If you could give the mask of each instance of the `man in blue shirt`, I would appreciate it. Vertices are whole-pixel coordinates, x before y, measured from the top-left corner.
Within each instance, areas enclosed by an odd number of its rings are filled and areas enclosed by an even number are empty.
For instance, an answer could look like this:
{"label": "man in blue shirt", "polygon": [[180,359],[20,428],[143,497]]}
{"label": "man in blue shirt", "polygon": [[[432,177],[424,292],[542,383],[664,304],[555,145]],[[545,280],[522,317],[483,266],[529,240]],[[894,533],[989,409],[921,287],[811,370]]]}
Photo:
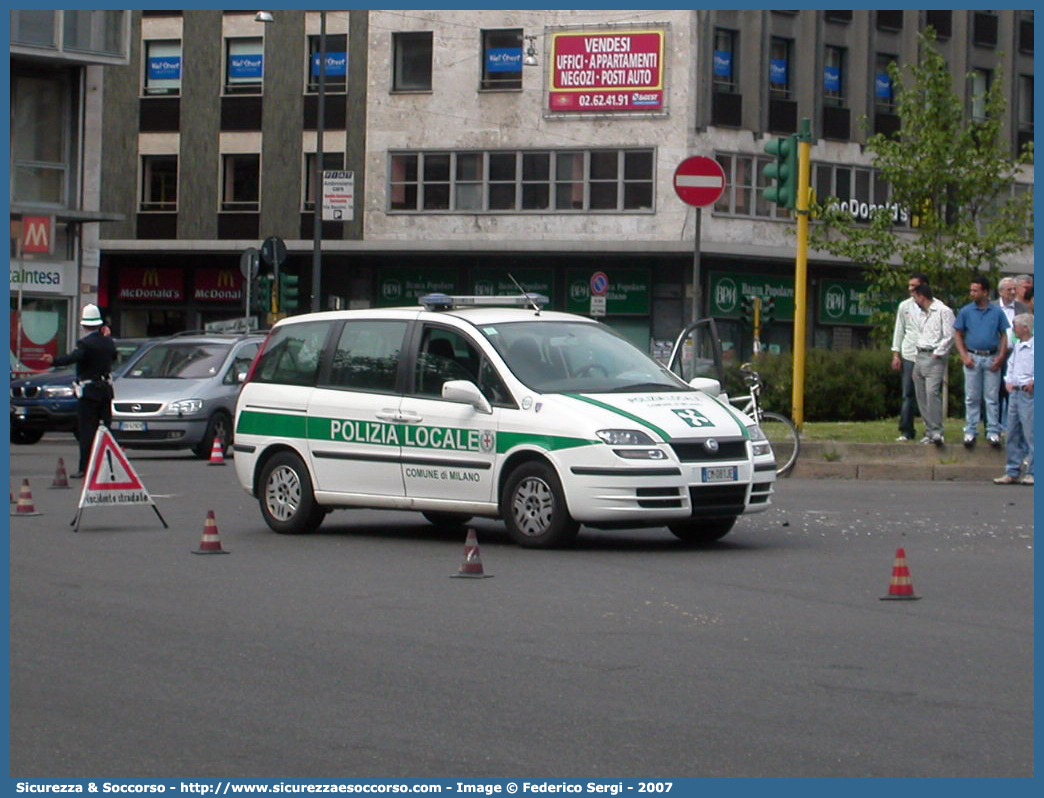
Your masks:
{"label": "man in blue shirt", "polygon": [[987,277],[977,276],[971,280],[969,292],[971,302],[960,309],[954,325],[954,341],[964,366],[966,416],[964,430],[964,445],[969,448],[975,444],[980,417],[980,405],[985,401],[986,411],[985,429],[987,441],[994,447],[1000,447],[999,391],[1003,366],[1007,355],[1007,330],[1010,325],[1002,309],[990,303],[989,296],[990,285]]}

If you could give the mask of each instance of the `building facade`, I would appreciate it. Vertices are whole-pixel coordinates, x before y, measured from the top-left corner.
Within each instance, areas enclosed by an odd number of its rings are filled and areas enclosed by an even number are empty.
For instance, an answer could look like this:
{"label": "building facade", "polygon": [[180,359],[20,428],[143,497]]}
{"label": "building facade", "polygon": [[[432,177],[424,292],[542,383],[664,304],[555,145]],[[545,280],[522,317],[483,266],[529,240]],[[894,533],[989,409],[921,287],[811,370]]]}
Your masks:
{"label": "building facade", "polygon": [[[888,198],[862,147],[872,132],[895,130],[897,121],[886,65],[916,60],[918,31],[932,24],[959,86],[968,71],[975,76],[966,88],[969,107],[994,74],[1005,76],[1010,112],[1003,127],[1013,151],[1032,134],[1033,12],[931,11],[277,11],[267,23],[246,11],[135,12],[128,66],[109,69],[105,80],[102,176],[105,197],[125,218],[103,225],[100,297],[122,335],[150,335],[190,328],[244,313],[242,252],[275,235],[289,251],[282,270],[299,276],[304,311],[312,291],[320,48],[326,44],[322,136],[323,167],[351,180],[337,189],[342,218],[321,222],[321,308],[413,303],[424,292],[499,293],[523,288],[547,293],[557,309],[589,313],[592,276],[601,271],[610,279],[604,319],[645,349],[659,352],[694,311],[716,317],[725,345],[744,355],[753,343],[742,315],[744,295],[772,298],[776,307],[762,338],[770,352],[790,349],[793,315],[793,217],[762,198],[767,140],[796,131],[802,117],[812,120],[812,183],[818,195],[845,198],[857,218]],[[867,339],[869,316],[857,267],[813,252],[810,260],[809,333],[812,346],[849,346]],[[674,169],[691,154],[717,159],[728,181],[719,201],[698,211],[675,196]],[[1006,272],[1032,271],[1032,252],[1003,264]],[[1027,169],[1019,190],[1032,190],[1032,169]]]}
{"label": "building facade", "polygon": [[80,306],[97,300],[100,222],[121,217],[102,197],[100,183],[103,76],[106,67],[127,65],[131,25],[130,11],[10,11],[11,124],[10,153],[10,290],[12,370],[16,370],[16,359],[30,369],[47,368],[42,355],[65,353],[77,336]]}

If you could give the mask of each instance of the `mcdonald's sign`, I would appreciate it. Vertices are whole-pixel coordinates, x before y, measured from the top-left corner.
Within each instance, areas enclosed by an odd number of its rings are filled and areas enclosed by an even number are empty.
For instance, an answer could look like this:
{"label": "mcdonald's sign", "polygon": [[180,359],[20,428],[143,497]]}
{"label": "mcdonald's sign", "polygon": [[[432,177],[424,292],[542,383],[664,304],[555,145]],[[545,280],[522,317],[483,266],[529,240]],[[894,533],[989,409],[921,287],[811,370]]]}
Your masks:
{"label": "mcdonald's sign", "polygon": [[53,217],[47,216],[22,216],[22,253],[35,253],[50,254],[53,250]]}
{"label": "mcdonald's sign", "polygon": [[120,271],[117,298],[123,300],[147,301],[151,300],[170,301],[181,301],[185,299],[183,270],[179,268],[141,267],[137,268],[125,268]]}
{"label": "mcdonald's sign", "polygon": [[230,268],[226,269],[199,269],[195,271],[193,280],[194,284],[193,299],[197,301],[230,302],[241,302],[243,298],[243,278],[238,269]]}

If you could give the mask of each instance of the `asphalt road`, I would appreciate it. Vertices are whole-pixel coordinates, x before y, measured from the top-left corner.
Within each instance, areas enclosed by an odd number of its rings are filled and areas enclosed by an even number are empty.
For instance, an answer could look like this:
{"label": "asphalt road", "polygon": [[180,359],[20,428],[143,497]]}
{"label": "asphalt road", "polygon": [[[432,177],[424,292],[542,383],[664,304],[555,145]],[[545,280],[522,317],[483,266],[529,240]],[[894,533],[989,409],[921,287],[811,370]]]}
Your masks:
{"label": "asphalt road", "polygon": [[[78,491],[49,489],[58,455],[75,462],[73,439],[48,436],[36,446],[12,448],[13,493],[28,476],[38,517],[11,518],[11,776],[16,777],[607,777],[1027,777],[1033,775],[1033,504],[1031,488],[972,484],[783,480],[771,511],[740,520],[734,532],[712,548],[685,548],[666,529],[602,532],[584,529],[574,549],[548,552],[519,549],[495,521],[475,522],[486,580],[453,579],[463,557],[463,531],[437,532],[417,514],[338,510],[315,535],[284,538],[265,528],[255,502],[238,488],[233,471],[180,455],[130,454],[170,527],[165,530],[149,507],[86,510],[79,534],[71,531]],[[885,602],[897,547],[904,547],[918,601]],[[214,510],[224,556],[195,556],[208,510]]]}

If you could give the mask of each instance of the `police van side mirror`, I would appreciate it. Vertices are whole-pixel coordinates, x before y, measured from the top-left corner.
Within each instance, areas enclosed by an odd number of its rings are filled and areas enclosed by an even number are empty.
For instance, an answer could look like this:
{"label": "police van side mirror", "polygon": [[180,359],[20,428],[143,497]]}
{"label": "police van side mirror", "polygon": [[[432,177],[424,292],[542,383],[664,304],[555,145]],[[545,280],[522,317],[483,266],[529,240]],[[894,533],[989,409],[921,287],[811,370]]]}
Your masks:
{"label": "police van side mirror", "polygon": [[442,399],[449,401],[470,404],[477,411],[484,414],[492,414],[492,406],[474,383],[466,380],[451,380],[445,382],[442,387]]}
{"label": "police van side mirror", "polygon": [[716,379],[705,377],[695,377],[689,381],[689,385],[710,395],[716,397],[721,394],[721,383]]}

